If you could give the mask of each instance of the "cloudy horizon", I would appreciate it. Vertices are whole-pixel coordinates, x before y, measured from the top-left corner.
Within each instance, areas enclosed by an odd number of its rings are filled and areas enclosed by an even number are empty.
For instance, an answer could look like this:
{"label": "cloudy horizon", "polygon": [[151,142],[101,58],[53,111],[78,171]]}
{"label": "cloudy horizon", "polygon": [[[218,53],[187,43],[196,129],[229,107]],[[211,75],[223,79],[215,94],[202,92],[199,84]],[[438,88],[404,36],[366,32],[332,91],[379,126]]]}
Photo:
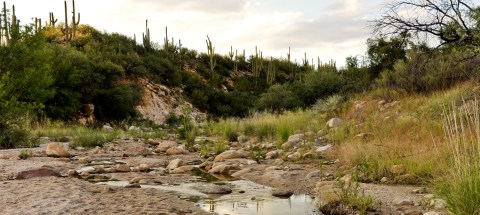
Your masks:
{"label": "cloudy horizon", "polygon": [[[209,35],[218,54],[226,55],[230,50],[230,46],[241,52],[245,49],[248,56],[254,53],[256,45],[267,56],[286,58],[289,46],[292,51],[292,58],[300,62],[306,51],[309,61],[313,58],[315,64],[319,56],[323,63],[332,59],[337,61],[337,65],[344,65],[346,56],[363,56],[366,51],[366,39],[371,36],[368,21],[373,19],[379,13],[385,0],[302,0],[298,1],[280,0],[180,0],[104,0],[100,1],[88,0],[76,0],[76,11],[81,13],[81,24],[88,24],[100,30],[111,33],[116,32],[132,37],[136,34],[138,43],[145,28],[145,20],[148,18],[152,41],[162,45],[165,34],[165,26],[168,26],[168,36],[176,39],[181,39],[183,46],[201,52],[206,52],[205,38]],[[24,24],[32,22],[32,17],[40,17],[43,21],[48,20],[48,13],[52,11],[61,23],[64,19],[63,0],[47,0],[43,1],[25,0],[6,1],[8,9],[15,3],[17,16]],[[69,20],[71,15],[71,1],[68,0]]]}

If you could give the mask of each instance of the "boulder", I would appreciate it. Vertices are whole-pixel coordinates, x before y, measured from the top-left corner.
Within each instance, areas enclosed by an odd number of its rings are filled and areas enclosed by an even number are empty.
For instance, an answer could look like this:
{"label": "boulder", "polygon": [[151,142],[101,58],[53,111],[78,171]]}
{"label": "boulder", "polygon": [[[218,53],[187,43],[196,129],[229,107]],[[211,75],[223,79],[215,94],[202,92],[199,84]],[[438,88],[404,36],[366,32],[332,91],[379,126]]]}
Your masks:
{"label": "boulder", "polygon": [[181,166],[183,166],[184,163],[183,160],[176,158],[178,159],[175,159],[169,162],[168,167],[167,165],[167,170],[173,170]]}
{"label": "boulder", "polygon": [[134,146],[127,148],[124,153],[125,155],[130,156],[145,156],[151,154],[150,150],[148,148],[141,146]]}
{"label": "boulder", "polygon": [[192,171],[196,169],[198,169],[198,167],[190,165],[186,166],[182,166],[175,169],[171,171],[168,172],[171,174],[185,174]]}
{"label": "boulder", "polygon": [[235,167],[231,165],[221,164],[219,165],[212,167],[213,168],[208,171],[208,172],[212,174],[226,174],[231,170],[235,168]]}
{"label": "boulder", "polygon": [[166,152],[167,155],[178,155],[187,154],[190,152],[186,150],[179,147],[174,147],[176,148],[169,148]]}
{"label": "boulder", "polygon": [[161,152],[165,152],[169,149],[175,147],[179,146],[178,145],[175,141],[166,141],[162,142],[158,144],[156,150],[155,148],[155,152],[159,153]]}
{"label": "boulder", "polygon": [[293,192],[285,190],[275,190],[274,192],[273,190],[272,196],[278,197],[281,198],[288,198],[293,195]]}
{"label": "boulder", "polygon": [[230,151],[226,151],[220,154],[215,157],[214,162],[225,161],[223,160],[233,159],[242,158],[246,157],[246,153],[242,151],[228,150]]}
{"label": "boulder", "polygon": [[332,146],[333,145],[329,144],[327,145],[318,147],[316,150],[316,152],[317,154],[322,153],[330,149]]}
{"label": "boulder", "polygon": [[334,118],[330,119],[327,123],[327,125],[329,128],[333,128],[341,126],[343,122],[340,118]]}
{"label": "boulder", "polygon": [[289,142],[290,142],[294,144],[296,144],[304,140],[305,139],[305,135],[303,134],[296,134],[289,136],[288,141]]}
{"label": "boulder", "polygon": [[207,184],[209,185],[205,185],[197,187],[197,188],[201,193],[210,194],[227,194],[232,193],[232,189],[228,187],[224,186],[217,185],[213,184]]}
{"label": "boulder", "polygon": [[293,153],[292,153],[288,155],[287,154],[286,160],[291,161],[295,161],[299,159],[300,159],[301,155],[300,152],[295,152]]}
{"label": "boulder", "polygon": [[150,166],[147,164],[140,164],[138,167],[141,172],[145,172],[150,170]]}
{"label": "boulder", "polygon": [[108,132],[112,132],[114,130],[113,127],[112,127],[108,124],[106,124],[102,126],[102,130]]}
{"label": "boulder", "polygon": [[17,174],[16,178],[19,179],[28,179],[40,177],[45,177],[54,176],[58,177],[61,176],[60,173],[52,168],[46,167],[41,167],[41,168],[30,170],[23,171],[18,173]]}
{"label": "boulder", "polygon": [[232,174],[230,175],[233,177],[238,178],[252,171],[252,169],[250,168],[246,168],[244,169],[243,169]]}
{"label": "boulder", "polygon": [[274,159],[278,158],[281,152],[281,150],[275,150],[271,151],[267,153],[266,152],[265,159]]}
{"label": "boulder", "polygon": [[60,144],[55,143],[51,143],[49,144],[48,144],[45,152],[47,156],[52,157],[68,157],[70,156],[69,152],[59,145]]}
{"label": "boulder", "polygon": [[116,172],[130,172],[131,170],[131,169],[128,165],[124,164],[119,164],[114,167],[114,168]]}

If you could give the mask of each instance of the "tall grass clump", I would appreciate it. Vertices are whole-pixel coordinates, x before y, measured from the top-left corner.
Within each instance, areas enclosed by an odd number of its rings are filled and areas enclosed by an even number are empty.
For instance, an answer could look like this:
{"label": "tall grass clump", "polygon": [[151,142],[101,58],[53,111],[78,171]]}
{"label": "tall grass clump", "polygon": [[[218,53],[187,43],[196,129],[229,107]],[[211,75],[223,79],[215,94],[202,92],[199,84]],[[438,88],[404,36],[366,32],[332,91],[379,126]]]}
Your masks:
{"label": "tall grass clump", "polygon": [[454,104],[451,109],[444,111],[444,116],[443,121],[446,139],[447,144],[452,154],[448,173],[440,187],[440,191],[447,203],[449,210],[454,214],[463,215],[480,214],[480,119],[478,101],[476,98],[467,102],[463,101],[463,105],[458,109]]}
{"label": "tall grass clump", "polygon": [[95,147],[103,147],[104,143],[110,142],[120,137],[120,133],[115,131],[111,132],[105,132],[98,129],[93,129],[81,127],[77,127],[75,131],[71,147],[79,147],[77,146],[90,148]]}
{"label": "tall grass clump", "polygon": [[221,120],[214,125],[214,132],[222,134],[225,138],[234,136],[238,132],[251,137],[255,136],[265,140],[284,142],[289,139],[287,138],[296,132],[316,131],[322,127],[324,120],[319,118],[319,114],[314,111],[308,110],[299,110],[295,111],[286,111],[281,114],[278,114],[266,112],[258,112],[252,113],[249,117],[242,119],[236,119],[230,118]]}

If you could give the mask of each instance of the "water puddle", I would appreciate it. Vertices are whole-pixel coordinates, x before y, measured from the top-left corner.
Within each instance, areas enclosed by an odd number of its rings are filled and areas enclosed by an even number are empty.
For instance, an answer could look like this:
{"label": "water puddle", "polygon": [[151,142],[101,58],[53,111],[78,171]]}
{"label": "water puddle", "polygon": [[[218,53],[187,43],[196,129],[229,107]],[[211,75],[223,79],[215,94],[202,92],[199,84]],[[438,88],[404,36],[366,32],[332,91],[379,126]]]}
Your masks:
{"label": "water puddle", "polygon": [[[289,198],[283,199],[272,196],[273,188],[254,183],[254,182],[243,180],[235,181],[197,182],[174,185],[141,185],[142,188],[152,188],[174,193],[184,200],[195,202],[197,206],[209,212],[214,212],[220,215],[240,215],[263,214],[290,215],[316,215],[321,214],[316,207],[315,199],[307,195],[294,195]],[[199,192],[196,188],[208,183],[212,183],[225,185],[232,188],[233,193],[225,195],[209,195]],[[98,183],[113,186],[119,186],[123,187],[129,184],[125,181],[110,181]]]}

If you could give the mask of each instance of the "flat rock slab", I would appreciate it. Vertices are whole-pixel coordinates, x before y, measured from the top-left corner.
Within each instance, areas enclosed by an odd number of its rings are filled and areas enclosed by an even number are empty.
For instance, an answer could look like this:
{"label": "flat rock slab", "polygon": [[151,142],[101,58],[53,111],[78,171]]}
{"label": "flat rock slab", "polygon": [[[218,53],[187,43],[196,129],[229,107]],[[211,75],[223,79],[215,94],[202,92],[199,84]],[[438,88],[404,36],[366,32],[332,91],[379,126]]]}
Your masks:
{"label": "flat rock slab", "polygon": [[28,179],[40,177],[45,177],[54,176],[59,177],[61,176],[60,173],[55,170],[51,168],[44,167],[40,167],[42,168],[30,170],[24,171],[18,173],[16,178],[19,179]]}
{"label": "flat rock slab", "polygon": [[207,184],[209,185],[205,185],[197,187],[197,191],[198,189],[201,193],[210,194],[228,194],[232,193],[232,189],[228,187],[224,186],[217,185],[213,184]]}

